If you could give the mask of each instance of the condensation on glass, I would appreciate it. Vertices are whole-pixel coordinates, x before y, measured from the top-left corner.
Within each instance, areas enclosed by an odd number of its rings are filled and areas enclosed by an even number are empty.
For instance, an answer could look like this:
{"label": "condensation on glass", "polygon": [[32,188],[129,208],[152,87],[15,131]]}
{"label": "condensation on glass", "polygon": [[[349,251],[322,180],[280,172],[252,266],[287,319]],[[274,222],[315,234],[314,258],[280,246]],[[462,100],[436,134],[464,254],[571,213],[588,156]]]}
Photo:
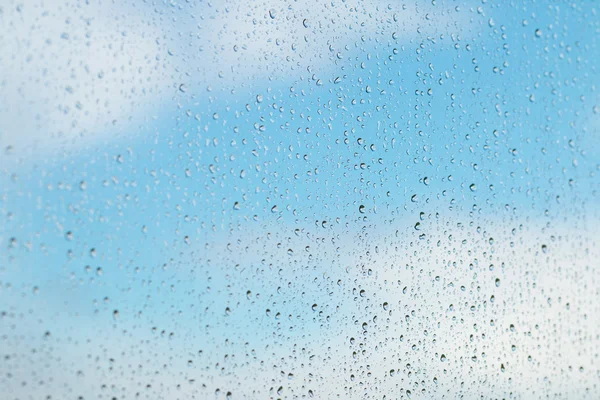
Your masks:
{"label": "condensation on glass", "polygon": [[600,142],[600,11],[595,1],[557,2],[450,1],[400,2],[345,0],[117,1],[5,0],[0,8],[0,399],[439,399],[443,398],[596,399],[600,397],[600,203],[599,198]]}

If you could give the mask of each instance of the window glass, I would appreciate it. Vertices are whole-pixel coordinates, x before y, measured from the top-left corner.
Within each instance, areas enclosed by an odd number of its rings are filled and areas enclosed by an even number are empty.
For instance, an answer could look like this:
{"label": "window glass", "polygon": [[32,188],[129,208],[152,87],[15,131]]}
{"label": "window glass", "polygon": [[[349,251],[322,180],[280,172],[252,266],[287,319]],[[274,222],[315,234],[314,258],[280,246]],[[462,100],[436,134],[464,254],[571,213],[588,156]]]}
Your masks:
{"label": "window glass", "polygon": [[600,167],[600,11],[595,1],[557,2],[454,1],[306,0],[133,1],[5,0],[0,9],[0,399],[332,399],[469,398],[596,399],[600,397],[599,171]]}

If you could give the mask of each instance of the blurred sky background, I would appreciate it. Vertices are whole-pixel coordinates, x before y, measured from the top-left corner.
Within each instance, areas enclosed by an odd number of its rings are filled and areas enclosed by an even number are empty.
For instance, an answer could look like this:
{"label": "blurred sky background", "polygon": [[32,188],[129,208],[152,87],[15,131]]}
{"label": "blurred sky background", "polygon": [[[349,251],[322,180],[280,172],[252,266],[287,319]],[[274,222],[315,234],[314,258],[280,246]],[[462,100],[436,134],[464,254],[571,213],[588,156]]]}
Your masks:
{"label": "blurred sky background", "polygon": [[9,0],[0,6],[0,350],[0,397],[8,399],[69,398],[257,398],[478,398],[597,398],[600,394],[598,277],[600,130],[599,16],[596,2],[479,2],[445,1],[401,3],[347,1],[111,2]]}

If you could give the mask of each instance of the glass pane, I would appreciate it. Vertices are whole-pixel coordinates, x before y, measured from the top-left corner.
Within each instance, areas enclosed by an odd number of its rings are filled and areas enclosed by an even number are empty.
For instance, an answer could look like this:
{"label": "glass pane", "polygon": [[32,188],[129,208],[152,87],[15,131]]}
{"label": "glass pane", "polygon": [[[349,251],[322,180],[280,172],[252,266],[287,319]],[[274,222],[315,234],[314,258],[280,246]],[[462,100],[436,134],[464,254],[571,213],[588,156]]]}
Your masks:
{"label": "glass pane", "polygon": [[600,157],[600,20],[597,2],[407,1],[133,1],[5,0],[0,6],[0,362],[0,399],[333,399],[468,398],[595,399],[600,397],[599,183]]}

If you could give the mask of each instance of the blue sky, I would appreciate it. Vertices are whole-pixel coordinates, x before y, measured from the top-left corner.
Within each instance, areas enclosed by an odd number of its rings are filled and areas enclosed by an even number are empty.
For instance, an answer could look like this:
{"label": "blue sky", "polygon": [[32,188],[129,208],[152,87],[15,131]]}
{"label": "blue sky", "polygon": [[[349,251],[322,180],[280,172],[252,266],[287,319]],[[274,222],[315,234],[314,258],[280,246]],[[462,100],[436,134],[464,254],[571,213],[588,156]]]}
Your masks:
{"label": "blue sky", "polygon": [[[1,160],[0,295],[10,322],[1,325],[4,353],[14,353],[9,370],[18,378],[32,373],[30,348],[48,356],[50,367],[33,370],[47,382],[57,367],[68,371],[45,386],[32,381],[23,390],[16,379],[2,378],[12,397],[73,391],[103,393],[99,382],[114,379],[122,396],[134,393],[150,379],[154,386],[144,392],[147,398],[231,393],[248,398],[276,398],[279,385],[287,397],[317,391],[317,398],[360,397],[365,386],[378,395],[421,390],[408,373],[407,361],[428,381],[426,394],[491,393],[517,392],[523,396],[554,392],[545,376],[573,397],[600,390],[592,384],[599,371],[588,356],[597,348],[598,329],[590,324],[598,291],[580,282],[594,282],[598,210],[599,126],[597,11],[587,2],[573,7],[536,4],[509,7],[493,2],[407,6],[293,3],[219,4],[97,5],[53,8],[39,23],[45,9],[27,1],[21,12],[11,3],[0,14],[9,27],[27,20],[17,31],[1,31],[4,98],[16,99],[0,109],[0,143],[5,150]],[[530,368],[526,352],[504,352],[514,342],[524,347],[570,348],[576,356],[539,352],[539,360],[586,365],[585,374],[574,377],[541,364]],[[587,333],[578,348],[567,332],[563,341],[540,334],[531,339],[537,317],[539,326],[568,331],[566,320]],[[489,328],[492,344],[464,345],[474,325],[491,319],[501,322]],[[506,332],[509,316],[529,326],[517,341]],[[553,309],[566,300],[582,309],[565,316]],[[160,368],[162,373],[136,372],[127,362]],[[358,360],[349,346],[353,336],[367,352]],[[397,311],[386,325],[383,309],[384,300]],[[54,41],[25,40],[45,31]],[[506,362],[511,379],[494,376]],[[480,360],[475,370],[465,361],[473,352]],[[418,342],[423,354],[402,353]],[[403,381],[391,379],[390,369],[402,371]],[[463,390],[456,380],[478,382]],[[449,304],[462,316],[454,322]],[[423,330],[439,337],[433,344]],[[108,366],[113,357],[118,378]],[[482,361],[481,348],[493,355]],[[451,366],[439,365],[443,353]],[[473,316],[472,303],[483,313]],[[377,365],[369,376],[366,365]]]}

